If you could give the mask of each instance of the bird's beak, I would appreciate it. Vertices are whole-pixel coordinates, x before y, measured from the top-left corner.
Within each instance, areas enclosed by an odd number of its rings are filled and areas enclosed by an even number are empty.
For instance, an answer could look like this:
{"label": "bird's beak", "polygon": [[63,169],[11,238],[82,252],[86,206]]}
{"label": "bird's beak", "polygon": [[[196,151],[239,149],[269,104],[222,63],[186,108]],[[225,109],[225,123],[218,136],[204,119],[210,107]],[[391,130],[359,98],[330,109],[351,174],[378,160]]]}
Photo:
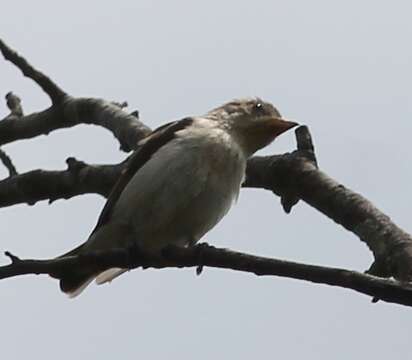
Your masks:
{"label": "bird's beak", "polygon": [[290,121],[277,117],[271,117],[268,124],[270,128],[273,132],[275,136],[278,136],[292,128],[298,126],[299,124],[295,122]]}

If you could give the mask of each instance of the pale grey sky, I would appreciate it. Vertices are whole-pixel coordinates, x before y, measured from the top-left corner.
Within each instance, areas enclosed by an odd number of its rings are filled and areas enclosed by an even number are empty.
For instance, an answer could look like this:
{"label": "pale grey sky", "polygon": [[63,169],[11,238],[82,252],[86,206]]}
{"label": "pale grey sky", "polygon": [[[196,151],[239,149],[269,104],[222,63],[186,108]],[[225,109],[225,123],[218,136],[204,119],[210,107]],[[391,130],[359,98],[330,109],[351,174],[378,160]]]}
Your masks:
{"label": "pale grey sky", "polygon": [[[276,104],[285,116],[309,125],[314,135],[320,167],[349,187],[364,194],[410,233],[411,185],[412,181],[410,134],[412,129],[411,2],[399,0],[295,1],[149,1],[17,1],[3,4],[0,36],[73,95],[84,95],[129,102],[131,109],[139,109],[143,120],[152,127],[171,120],[200,113],[235,97],[257,95]],[[58,282],[46,277],[29,276],[0,282],[2,331],[0,357],[10,359],[34,358],[53,359],[93,358],[148,359],[246,359],[273,356],[289,359],[408,359],[412,354],[410,343],[412,313],[409,308],[382,303],[372,305],[367,297],[345,290],[279,278],[260,278],[235,272],[207,269],[197,278],[192,270],[133,271],[107,286],[91,286],[79,299],[69,300],[58,291]],[[361,241],[303,203],[297,205],[290,216],[282,212],[277,198],[262,190],[243,190],[237,205],[217,228],[205,237],[210,244],[272,257],[363,270],[370,265],[371,255]],[[22,205],[0,210],[0,248],[22,256],[44,258],[60,254],[85,240],[94,225],[104,199],[90,195],[48,205],[45,201],[33,207]],[[124,158],[111,134],[100,128],[82,126],[5,147],[20,171],[36,168],[63,169],[65,157],[74,156],[89,162],[113,162]],[[23,78],[16,68],[0,59],[0,96],[12,90],[21,96],[26,113],[47,107],[48,99],[33,82]],[[263,153],[278,153],[294,149],[293,134],[287,134]],[[7,113],[4,103],[0,105],[0,118]]]}

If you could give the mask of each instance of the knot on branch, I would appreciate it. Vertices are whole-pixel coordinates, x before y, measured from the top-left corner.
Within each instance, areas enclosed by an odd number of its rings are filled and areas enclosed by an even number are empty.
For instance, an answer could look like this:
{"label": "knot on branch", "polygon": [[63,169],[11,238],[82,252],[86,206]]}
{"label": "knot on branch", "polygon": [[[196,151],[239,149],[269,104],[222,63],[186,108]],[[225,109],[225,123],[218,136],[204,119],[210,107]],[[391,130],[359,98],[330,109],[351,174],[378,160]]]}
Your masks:
{"label": "knot on branch", "polygon": [[23,110],[20,97],[19,97],[12,92],[8,92],[5,96],[7,106],[11,112],[9,116],[7,118],[12,117],[10,116],[17,117],[22,117],[23,115]]}
{"label": "knot on branch", "polygon": [[21,262],[20,258],[14,255],[10,252],[9,251],[5,251],[4,255],[10,258],[12,264],[15,265],[19,263],[20,262]]}
{"label": "knot on branch", "polygon": [[[84,174],[80,175],[81,170],[86,169],[89,165],[82,161],[80,161],[73,157],[66,158],[67,170],[64,179],[61,184],[61,189],[63,189],[64,195],[58,192],[50,194],[48,202],[49,205],[61,198],[68,198],[72,197],[75,192],[75,186],[81,184],[85,175]],[[67,177],[67,172],[70,174]]]}
{"label": "knot on branch", "polygon": [[66,159],[66,163],[68,166],[68,171],[77,175],[81,170],[87,166],[87,165],[85,162],[77,160],[75,157],[70,157]]}

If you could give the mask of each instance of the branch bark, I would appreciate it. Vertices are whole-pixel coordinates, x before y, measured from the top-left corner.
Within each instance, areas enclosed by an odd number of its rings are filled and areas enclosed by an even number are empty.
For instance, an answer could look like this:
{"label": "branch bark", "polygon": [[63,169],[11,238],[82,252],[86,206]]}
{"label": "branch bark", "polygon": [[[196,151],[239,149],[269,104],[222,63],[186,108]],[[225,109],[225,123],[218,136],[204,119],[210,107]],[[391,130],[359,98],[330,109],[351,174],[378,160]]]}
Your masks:
{"label": "branch bark", "polygon": [[9,61],[22,71],[23,75],[35,81],[50,98],[53,104],[58,104],[67,94],[56,84],[47,76],[41,72],[37,70],[32,66],[21,56],[15,51],[6,45],[2,39],[0,39],[0,49],[5,59]]}
{"label": "branch bark", "polygon": [[[148,135],[152,131],[137,118],[137,111],[130,115],[122,109],[123,105],[101,99],[89,98],[75,98],[70,96],[65,92],[47,76],[33,67],[22,57],[9,47],[0,39],[0,49],[5,59],[10,61],[20,69],[24,75],[32,79],[48,94],[52,101],[52,106],[46,110],[24,116],[8,116],[0,122],[0,146],[18,140],[31,138],[41,135],[46,135],[57,129],[72,127],[79,124],[92,124],[101,126],[111,131],[120,143],[120,150],[130,151],[136,148],[138,141]],[[6,97],[13,93],[8,93]]]}
{"label": "branch bark", "polygon": [[296,197],[304,201],[359,237],[361,241],[365,242],[374,255],[375,261],[368,271],[375,275],[387,277],[392,276],[403,281],[412,281],[412,236],[400,228],[386,215],[378,209],[369,201],[361,195],[356,193],[334,180],[318,169],[308,150],[297,150],[296,152],[282,156],[254,157],[248,164],[246,186],[268,189],[279,195],[292,193]]}
{"label": "branch bark", "polygon": [[47,200],[51,203],[58,199],[68,199],[74,196],[85,194],[98,194],[107,197],[111,189],[119,176],[124,165],[123,163],[112,165],[90,165],[72,158],[68,158],[66,162],[68,166],[67,170],[59,171],[34,170],[29,172],[10,177],[0,181],[0,207],[4,207],[22,203],[33,205],[37,202],[43,200]]}
{"label": "branch bark", "polygon": [[120,149],[124,151],[130,151],[136,148],[139,140],[147,136],[151,131],[148,127],[144,125],[133,115],[129,114],[116,105],[103,99],[85,98],[74,98],[67,95],[60,103],[40,112],[32,113],[26,116],[18,117],[9,115],[0,122],[0,146],[6,144],[19,140],[27,139],[36,137],[40,135],[47,135],[51,132],[58,129],[69,128],[81,124],[91,124],[101,126],[112,132],[115,137],[120,143]]}
{"label": "branch bark", "polygon": [[17,175],[17,170],[14,165],[11,159],[7,154],[6,152],[1,149],[0,150],[0,160],[7,169],[9,173],[9,177],[11,177]]}
{"label": "branch bark", "polygon": [[110,251],[91,253],[80,256],[73,256],[49,260],[22,260],[10,253],[6,253],[12,260],[12,264],[0,267],[0,279],[29,274],[47,274],[57,278],[68,269],[74,267],[80,268],[85,267],[90,270],[91,263],[95,270],[102,271],[114,267],[127,268],[131,269],[139,267],[148,268],[156,268],[175,267],[180,268],[205,266],[217,268],[228,269],[254,274],[258,276],[279,276],[303,280],[350,289],[379,299],[388,302],[412,306],[412,286],[408,284],[343,269],[316,266],[256,256],[200,244],[195,247],[184,248],[168,247],[163,253],[163,259],[152,259],[136,248],[126,249],[114,249]]}
{"label": "branch bark", "polygon": [[10,115],[8,117],[14,116],[18,117],[22,117],[23,115],[23,110],[20,97],[11,92],[8,92],[5,97],[7,106],[8,107],[10,111]]}

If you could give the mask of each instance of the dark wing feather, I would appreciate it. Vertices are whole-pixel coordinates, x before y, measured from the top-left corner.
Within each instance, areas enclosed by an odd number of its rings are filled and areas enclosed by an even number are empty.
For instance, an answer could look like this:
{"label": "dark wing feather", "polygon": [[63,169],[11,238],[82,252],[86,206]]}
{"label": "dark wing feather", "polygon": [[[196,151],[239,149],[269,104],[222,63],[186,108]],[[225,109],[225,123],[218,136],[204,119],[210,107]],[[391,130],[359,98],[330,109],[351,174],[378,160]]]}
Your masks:
{"label": "dark wing feather", "polygon": [[156,151],[174,138],[176,132],[190,126],[193,122],[193,118],[184,118],[184,119],[166,124],[156,129],[144,140],[144,144],[138,149],[135,152],[129,159],[126,167],[123,171],[113,188],[103,209],[99,217],[97,224],[92,233],[92,234],[99,228],[110,220],[114,206],[116,203],[120,195],[128,183],[136,173],[152,156]]}

